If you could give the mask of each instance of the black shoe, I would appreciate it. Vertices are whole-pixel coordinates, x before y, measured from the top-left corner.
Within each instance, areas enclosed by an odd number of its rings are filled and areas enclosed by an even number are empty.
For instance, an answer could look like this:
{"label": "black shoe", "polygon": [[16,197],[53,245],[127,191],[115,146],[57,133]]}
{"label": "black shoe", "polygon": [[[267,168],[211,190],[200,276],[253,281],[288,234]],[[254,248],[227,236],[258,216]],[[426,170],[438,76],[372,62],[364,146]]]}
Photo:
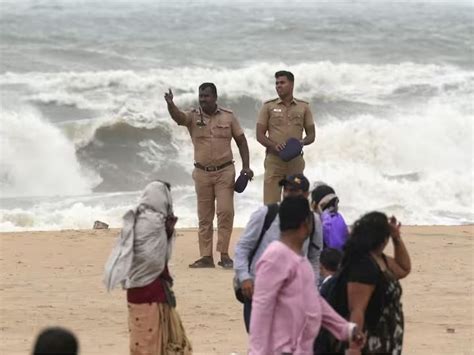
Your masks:
{"label": "black shoe", "polygon": [[215,266],[212,257],[208,256],[204,256],[197,260],[193,263],[189,265],[189,268],[214,268]]}
{"label": "black shoe", "polygon": [[234,264],[233,265],[233,261],[230,257],[226,256],[228,257],[221,258],[221,259],[217,264],[223,268],[226,269],[232,269]]}

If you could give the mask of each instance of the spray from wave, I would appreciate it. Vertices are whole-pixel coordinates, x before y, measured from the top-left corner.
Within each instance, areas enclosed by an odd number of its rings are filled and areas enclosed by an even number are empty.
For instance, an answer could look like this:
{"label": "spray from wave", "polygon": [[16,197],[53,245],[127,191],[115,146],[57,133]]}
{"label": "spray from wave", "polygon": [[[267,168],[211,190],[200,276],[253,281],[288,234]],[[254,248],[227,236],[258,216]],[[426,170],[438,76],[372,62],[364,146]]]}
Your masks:
{"label": "spray from wave", "polygon": [[0,169],[0,189],[2,197],[23,196],[77,195],[91,192],[92,187],[97,184],[99,180],[98,176],[87,170],[83,169],[76,158],[74,145],[65,137],[59,129],[41,118],[39,113],[32,109],[24,109],[18,112],[2,111],[2,124],[0,130],[0,143],[2,147],[2,163]]}
{"label": "spray from wave", "polygon": [[[13,109],[4,112],[6,125],[2,125],[2,146],[8,147],[1,172],[2,195],[18,198],[4,202],[9,206],[1,211],[0,228],[8,230],[16,229],[89,228],[94,219],[101,216],[113,226],[120,227],[120,216],[135,203],[138,192],[150,180],[158,177],[173,182],[177,214],[181,214],[180,227],[197,226],[192,172],[193,150],[186,128],[179,127],[169,118],[162,96],[169,86],[174,89],[177,104],[184,109],[196,104],[196,87],[203,81],[214,81],[218,87],[220,103],[234,110],[245,128],[256,178],[242,195],[236,195],[236,226],[244,226],[250,214],[262,201],[264,149],[255,140],[254,121],[262,100],[274,97],[273,72],[287,65],[261,63],[237,69],[195,67],[138,71],[121,71],[6,74],[0,75],[4,87],[23,92],[25,101],[38,108],[25,111]],[[368,209],[381,209],[395,214],[406,224],[452,224],[473,222],[472,204],[473,158],[472,154],[474,73],[457,67],[408,63],[380,65],[317,62],[300,64],[290,67],[296,77],[296,96],[311,101],[317,125],[317,142],[305,149],[306,174],[312,181],[323,180],[333,185],[341,199],[342,211],[350,222]],[[53,201],[34,200],[32,207],[18,201],[19,196],[40,195],[82,195],[86,197],[66,203],[62,197]],[[236,167],[240,168],[239,150],[233,145]],[[47,215],[57,216],[54,224]]]}

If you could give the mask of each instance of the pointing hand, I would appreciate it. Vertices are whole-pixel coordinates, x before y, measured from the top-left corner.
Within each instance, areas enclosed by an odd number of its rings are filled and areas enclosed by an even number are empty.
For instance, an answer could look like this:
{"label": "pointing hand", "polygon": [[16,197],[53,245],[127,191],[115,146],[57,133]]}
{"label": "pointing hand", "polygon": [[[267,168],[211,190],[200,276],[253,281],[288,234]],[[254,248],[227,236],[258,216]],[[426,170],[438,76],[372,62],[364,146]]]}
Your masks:
{"label": "pointing hand", "polygon": [[170,88],[168,92],[164,94],[165,102],[166,100],[167,104],[169,104],[173,103],[173,93],[171,89]]}

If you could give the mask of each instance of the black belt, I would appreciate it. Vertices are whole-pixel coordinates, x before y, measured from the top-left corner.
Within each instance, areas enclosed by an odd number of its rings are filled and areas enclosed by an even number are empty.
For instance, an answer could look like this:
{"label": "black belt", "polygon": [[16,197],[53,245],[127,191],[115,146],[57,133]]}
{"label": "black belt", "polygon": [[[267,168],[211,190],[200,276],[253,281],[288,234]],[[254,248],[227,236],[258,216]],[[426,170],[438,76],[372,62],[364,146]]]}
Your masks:
{"label": "black belt", "polygon": [[214,172],[222,169],[228,166],[233,164],[233,161],[229,161],[219,166],[204,166],[201,164],[196,162],[194,165],[197,169],[198,168],[207,172]]}

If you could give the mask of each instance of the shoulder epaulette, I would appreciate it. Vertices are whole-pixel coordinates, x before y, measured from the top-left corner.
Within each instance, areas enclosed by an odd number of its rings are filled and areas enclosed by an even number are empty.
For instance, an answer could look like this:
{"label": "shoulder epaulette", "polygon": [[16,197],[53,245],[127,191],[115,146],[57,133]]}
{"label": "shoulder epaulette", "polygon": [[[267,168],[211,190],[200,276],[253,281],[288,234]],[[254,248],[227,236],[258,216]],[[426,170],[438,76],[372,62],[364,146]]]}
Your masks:
{"label": "shoulder epaulette", "polygon": [[225,112],[229,113],[233,113],[233,111],[227,108],[221,107],[219,107],[219,109]]}
{"label": "shoulder epaulette", "polygon": [[264,104],[277,101],[278,99],[279,98],[273,98],[275,99],[271,99],[263,102],[265,103]]}
{"label": "shoulder epaulette", "polygon": [[295,98],[293,99],[296,101],[301,102],[309,105],[309,102],[307,101]]}

